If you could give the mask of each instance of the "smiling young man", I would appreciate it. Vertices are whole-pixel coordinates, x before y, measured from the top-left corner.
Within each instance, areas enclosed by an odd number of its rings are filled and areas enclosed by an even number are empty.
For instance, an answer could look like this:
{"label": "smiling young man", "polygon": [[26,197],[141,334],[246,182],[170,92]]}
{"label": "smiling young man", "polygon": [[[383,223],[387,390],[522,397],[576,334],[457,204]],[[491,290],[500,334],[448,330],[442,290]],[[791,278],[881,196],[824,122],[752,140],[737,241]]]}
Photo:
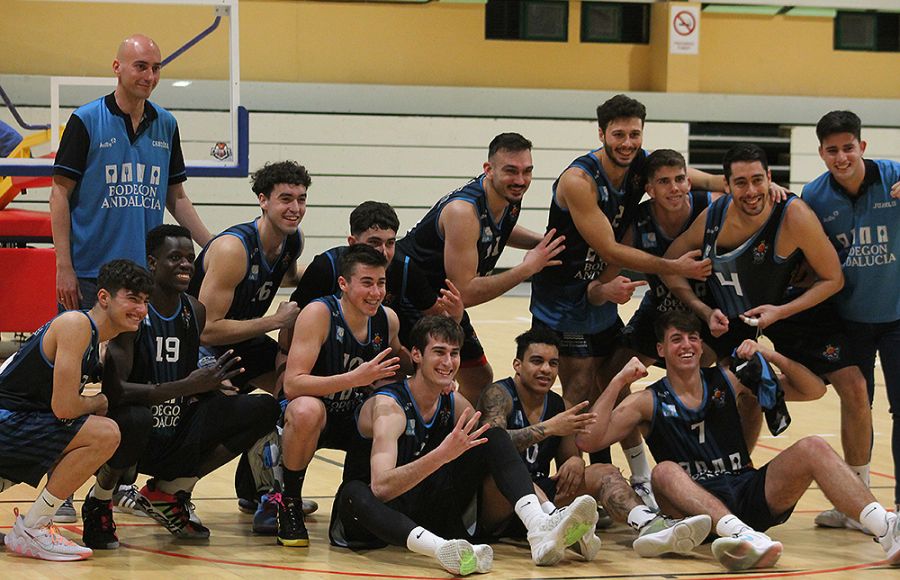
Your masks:
{"label": "smiling young man", "polygon": [[[586,467],[575,442],[575,435],[588,431],[597,418],[595,414],[584,411],[589,403],[585,401],[567,409],[564,400],[551,389],[556,380],[559,363],[559,339],[551,330],[538,326],[518,336],[516,356],[513,362],[514,376],[494,383],[485,390],[478,404],[483,423],[506,430],[528,469],[534,483],[544,494],[542,508],[550,514],[559,506],[568,506],[575,497],[585,494],[595,497],[615,521],[626,523],[640,534],[633,544],[634,550],[643,557],[658,556],[669,552],[688,553],[704,540],[710,529],[710,519],[704,515],[674,521],[645,505],[614,465],[594,464]],[[593,529],[573,546],[584,559],[590,561],[595,558],[600,547],[600,542]],[[550,475],[550,461],[556,461],[556,474]],[[520,533],[514,528],[503,533],[515,536]]]}
{"label": "smiling young man", "polygon": [[[763,532],[786,521],[800,498],[814,481],[835,506],[861,520],[876,536],[891,565],[900,564],[900,517],[885,510],[848,466],[823,439],[817,436],[806,437],[785,449],[760,469],[753,466],[743,434],[736,400],[756,397],[727,367],[701,368],[701,322],[691,312],[673,311],[664,314],[657,323],[658,354],[666,363],[666,376],[615,406],[619,392],[647,375],[646,367],[635,357],[611,382],[590,410],[598,415],[589,432],[577,436],[578,447],[587,451],[611,445],[637,428],[642,432],[657,463],[652,474],[652,484],[657,500],[666,512],[675,515],[710,515],[717,538],[712,544],[712,555],[730,571],[774,566],[784,547]],[[737,358],[777,366],[783,374],[777,376],[787,400],[815,400],[825,393],[824,383],[806,367],[749,339],[738,346]]]}
{"label": "smiling young man", "polygon": [[207,319],[201,338],[204,347],[201,352],[217,357],[232,349],[242,360],[247,371],[233,381],[244,391],[257,387],[272,392],[276,389],[276,359],[279,353],[278,343],[265,333],[292,326],[300,310],[296,303],[290,301],[282,302],[273,315],[266,314],[275,297],[284,276],[295,271],[295,263],[303,248],[303,238],[300,224],[306,212],[307,192],[312,180],[305,168],[292,160],[266,164],[251,176],[252,189],[262,210],[262,216],[250,222],[232,226],[216,236],[197,257],[196,270],[188,291],[206,307]]}
{"label": "smiling young man", "polygon": [[[498,297],[546,267],[557,265],[556,255],[563,250],[563,238],[554,236],[552,231],[543,237],[517,224],[523,198],[531,183],[533,168],[531,141],[516,133],[501,133],[492,140],[488,149],[488,159],[483,166],[484,173],[460,188],[442,197],[416,225],[397,243],[398,253],[424,272],[435,290],[445,288],[447,279],[458,288],[465,308],[475,306]],[[462,326],[466,334],[458,380],[463,396],[476,401],[483,388],[492,382],[493,373],[467,314],[463,314]],[[513,247],[529,250],[521,263],[501,273],[491,274],[507,244]]]}
{"label": "smiling young man", "polygon": [[[900,252],[900,162],[889,160],[873,160],[864,158],[867,143],[861,139],[861,119],[851,111],[832,111],[821,118],[816,127],[820,155],[828,171],[804,187],[802,196],[819,218],[830,241],[837,249],[845,279],[845,287],[836,297],[838,311],[845,322],[853,357],[866,379],[870,402],[874,395],[874,371],[876,351],[880,356],[892,417],[892,450],[895,476],[894,503],[900,509],[900,355],[900,292],[884,290],[895,287],[900,277],[900,263],[896,260]],[[854,522],[833,510],[820,515],[815,523],[828,527],[853,526]]]}
{"label": "smiling young man", "polygon": [[118,81],[114,92],[77,109],[67,122],[54,163],[54,175],[50,198],[51,221],[57,264],[57,300],[66,309],[90,308],[96,299],[96,280],[99,266],[112,258],[127,258],[141,265],[145,264],[144,241],[149,230],[162,223],[165,209],[182,225],[188,227],[194,240],[203,246],[211,237],[184,190],[186,175],[178,128],[173,114],[147,100],[160,80],[161,54],[156,42],[144,35],[136,33],[121,42],[112,66]]}
{"label": "smiling young man", "polygon": [[[728,356],[744,339],[756,337],[760,331],[772,340],[777,350],[804,365],[833,384],[841,400],[841,438],[845,460],[867,485],[871,447],[871,414],[865,390],[865,381],[849,352],[850,345],[831,302],[823,302],[841,289],[843,281],[839,259],[816,216],[805,202],[794,196],[773,204],[768,193],[771,178],[765,152],[755,144],[739,144],[730,149],[723,160],[729,195],[716,201],[669,248],[666,255],[675,256],[688,250],[702,249],[704,255],[712,260],[713,274],[707,281],[709,296],[706,301],[697,296],[686,279],[663,275],[663,280],[675,295],[707,324],[710,337],[708,343],[720,359]],[[792,278],[803,260],[816,275],[816,280],[805,291],[791,287]],[[746,434],[751,448],[759,429],[749,424],[749,416],[745,416],[749,429],[757,432]]]}
{"label": "smiling young man", "polygon": [[115,260],[100,267],[96,304],[88,311],[68,311],[56,317],[34,333],[21,349],[0,367],[0,443],[4,452],[0,455],[0,489],[23,481],[35,487],[53,466],[46,486],[24,517],[17,514],[14,526],[4,539],[7,549],[18,554],[47,560],[66,561],[88,558],[93,552],[64,538],[50,521],[63,501],[84,483],[115,451],[119,443],[119,431],[114,421],[104,416],[108,409],[108,399],[103,393],[87,397],[81,394],[85,381],[97,371],[100,342],[111,340],[120,333],[136,330],[145,316],[152,280],[146,271],[129,260]]}
{"label": "smiling young man", "polygon": [[360,443],[355,424],[355,412],[372,389],[387,379],[392,379],[400,369],[398,330],[399,324],[395,312],[383,306],[387,260],[382,253],[364,243],[350,246],[341,259],[339,285],[341,294],[317,299],[305,307],[297,320],[284,378],[284,424],[282,437],[283,489],[278,507],[277,543],[291,547],[307,547],[309,542],[302,511],[302,489],[309,463],[318,448],[340,449],[349,452]]}
{"label": "smiling young man", "polygon": [[[480,415],[465,398],[451,388],[459,365],[463,330],[449,317],[431,316],[422,318],[411,331],[412,357],[417,369],[410,379],[380,387],[359,409],[357,424],[360,434],[372,443],[369,447],[359,447],[347,456],[344,481],[335,500],[330,530],[331,544],[355,549],[380,548],[389,544],[404,546],[414,552],[437,559],[446,570],[459,575],[489,571],[494,557],[489,545],[469,543],[493,537],[505,527],[512,509],[525,526],[533,560],[538,565],[554,565],[564,558],[564,548],[575,543],[592,530],[597,520],[596,502],[588,496],[578,497],[566,508],[549,515],[543,511],[527,470],[505,429],[477,426]],[[480,491],[494,485],[500,491],[489,496]]]}
{"label": "smiling young man", "polygon": [[[194,268],[194,249],[188,229],[166,223],[150,231],[146,240],[147,262],[154,280],[147,315],[135,333],[123,333],[109,342],[104,362],[103,391],[111,402],[108,416],[116,421],[122,435],[118,450],[100,469],[82,509],[84,543],[92,548],[109,549],[119,546],[110,503],[118,484],[126,483],[136,508],[158,521],[178,538],[208,538],[210,532],[190,510],[192,489],[198,480],[236,457],[271,430],[281,410],[271,396],[236,394],[222,383],[240,374],[240,359],[227,352],[211,365],[197,368],[200,337],[205,321],[205,307],[186,293]],[[138,495],[131,487],[138,472],[153,476]]]}
{"label": "smiling young man", "polygon": [[[623,235],[634,219],[637,206],[644,193],[644,167],[648,153],[642,147],[646,110],[643,104],[625,95],[617,95],[596,108],[601,147],[575,159],[554,182],[547,231],[555,231],[566,238],[566,249],[558,256],[563,266],[538,273],[534,278],[530,309],[536,324],[551,328],[561,339],[560,376],[565,400],[571,405],[596,398],[599,386],[597,379],[607,358],[612,354],[615,339],[622,324],[617,315],[617,304],[627,303],[636,287],[645,284],[620,276],[610,276],[609,264],[649,273],[677,272],[693,278],[703,279],[709,270],[708,261],[697,260],[698,252],[687,253],[676,260],[664,259],[623,244]],[[650,498],[645,485],[650,469],[640,450],[640,440],[636,438],[625,443],[634,452],[627,454],[635,481]],[[711,185],[716,181],[712,176],[692,171],[698,186]],[[607,451],[593,458],[609,463],[610,459]],[[605,272],[612,279],[601,278]],[[602,279],[604,284],[591,284]]]}

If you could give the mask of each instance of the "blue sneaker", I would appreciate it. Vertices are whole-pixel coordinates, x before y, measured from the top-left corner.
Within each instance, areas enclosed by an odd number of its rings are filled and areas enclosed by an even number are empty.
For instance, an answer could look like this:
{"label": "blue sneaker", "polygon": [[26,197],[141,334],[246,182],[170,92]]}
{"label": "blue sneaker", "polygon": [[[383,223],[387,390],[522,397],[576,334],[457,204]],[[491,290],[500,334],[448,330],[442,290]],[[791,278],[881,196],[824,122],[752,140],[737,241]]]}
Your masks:
{"label": "blue sneaker", "polygon": [[262,495],[257,509],[254,515],[251,529],[254,534],[265,535],[275,535],[277,532],[277,520],[278,506],[281,501],[281,494],[275,493],[271,493]]}

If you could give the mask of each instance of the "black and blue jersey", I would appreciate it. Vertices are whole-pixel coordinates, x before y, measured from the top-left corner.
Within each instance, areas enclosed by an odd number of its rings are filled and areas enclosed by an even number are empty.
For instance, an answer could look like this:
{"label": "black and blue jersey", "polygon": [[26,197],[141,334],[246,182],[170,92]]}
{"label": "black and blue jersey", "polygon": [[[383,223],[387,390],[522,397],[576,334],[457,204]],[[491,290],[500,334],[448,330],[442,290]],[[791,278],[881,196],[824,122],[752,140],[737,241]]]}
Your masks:
{"label": "black and blue jersey", "polygon": [[[52,411],[52,402],[54,363],[47,358],[42,347],[43,339],[54,318],[39,329],[25,342],[17,352],[0,366],[0,408],[12,411]],[[99,365],[99,353],[98,328],[86,311],[79,311],[90,320],[91,333],[90,343],[82,355],[80,388],[82,389],[90,377],[96,373]]]}
{"label": "black and blue jersey", "polygon": [[766,304],[778,305],[784,303],[786,292],[792,276],[804,256],[799,248],[786,257],[776,255],[776,246],[781,227],[788,205],[798,198],[792,194],[787,199],[777,203],[763,227],[734,249],[717,248],[717,239],[724,225],[728,207],[733,199],[730,195],[720,198],[710,205],[707,217],[702,249],[702,258],[710,258],[712,263],[712,274],[706,280],[714,304],[729,318],[735,318],[752,308]]}
{"label": "black and blue jersey", "polygon": [[[154,384],[173,382],[185,378],[197,368],[201,331],[191,299],[188,295],[182,293],[179,307],[171,317],[164,317],[151,303],[148,307],[148,313],[135,335],[133,366],[128,378],[128,382]],[[169,435],[174,433],[192,397],[178,397],[152,406],[154,435]]]}
{"label": "black and blue jersey", "polygon": [[454,394],[441,394],[436,411],[429,421],[425,421],[409,389],[408,383],[404,380],[403,382],[395,383],[381,387],[375,391],[374,395],[384,395],[392,397],[402,409],[406,418],[406,429],[397,442],[398,451],[396,465],[398,467],[409,463],[435,449],[453,429],[456,421],[454,409]]}
{"label": "black and blue jersey", "polygon": [[[243,243],[247,257],[247,262],[244,279],[235,288],[231,305],[224,318],[231,320],[249,320],[263,317],[268,310],[282,281],[283,276],[292,268],[303,247],[302,234],[300,230],[288,236],[284,241],[281,253],[273,263],[269,263],[263,250],[256,220],[246,223],[235,225],[218,234],[214,240],[227,235],[236,237]],[[204,259],[212,241],[201,252],[195,263],[195,273],[187,292],[197,298],[205,276]]]}
{"label": "black and blue jersey", "polygon": [[[343,316],[340,300],[337,296],[328,296],[316,300],[326,305],[330,312],[330,326],[327,338],[322,345],[317,359],[311,371],[312,376],[332,376],[349,372],[361,364],[371,360],[389,346],[390,339],[388,318],[384,307],[380,306],[376,314],[368,319],[367,341],[363,342],[358,341]],[[361,404],[368,394],[368,389],[364,387],[355,387],[321,397],[329,415],[351,413]]]}
{"label": "black and blue jersey", "polygon": [[[520,454],[533,480],[549,477],[551,461],[556,458],[561,440],[559,436],[551,436],[532,445]],[[522,429],[530,426],[527,414],[518,396],[513,378],[510,377],[496,382],[509,392],[513,402],[513,407],[507,418],[507,430]],[[539,420],[544,421],[549,419],[565,410],[565,404],[561,396],[551,391],[545,395],[543,409]]]}
{"label": "black and blue jersey", "polygon": [[[663,257],[674,239],[668,237],[656,221],[652,211],[654,200],[648,200],[643,202],[638,206],[637,217],[634,223],[634,232],[633,247],[653,255]],[[643,300],[660,312],[665,312],[676,309],[685,310],[686,308],[669,290],[658,276],[654,274],[646,274],[649,289]],[[694,221],[710,204],[710,192],[691,192],[687,198],[691,209],[689,216],[675,237],[686,231]],[[691,280],[691,285],[694,292],[699,298],[704,299],[707,291],[706,282]]]}
{"label": "black and blue jersey", "polygon": [[686,407],[671,387],[666,377],[647,387],[653,395],[654,404],[653,417],[648,435],[644,438],[657,464],[667,460],[677,463],[694,479],[702,479],[728,473],[735,474],[753,466],[744,439],[733,387],[720,367],[701,368],[702,387],[703,391],[700,404],[695,408]]}
{"label": "black and blue jersey", "polygon": [[478,258],[477,273],[480,277],[490,275],[498,260],[518,219],[520,211],[520,203],[508,204],[498,221],[494,220],[487,203],[487,194],[482,183],[486,177],[482,174],[462,187],[441,198],[411,230],[397,243],[398,253],[409,257],[425,274],[434,289],[443,288],[447,277],[444,262],[445,239],[440,230],[439,221],[441,213],[448,203],[456,201],[464,201],[471,204],[477,216],[481,232],[477,244]]}

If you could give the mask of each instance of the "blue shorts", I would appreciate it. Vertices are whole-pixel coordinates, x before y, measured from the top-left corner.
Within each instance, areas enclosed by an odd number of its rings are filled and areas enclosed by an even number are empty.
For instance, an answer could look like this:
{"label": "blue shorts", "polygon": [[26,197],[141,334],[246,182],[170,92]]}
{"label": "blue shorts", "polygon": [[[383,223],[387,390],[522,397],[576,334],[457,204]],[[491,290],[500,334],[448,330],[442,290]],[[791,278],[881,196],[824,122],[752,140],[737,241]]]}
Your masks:
{"label": "blue shorts", "polygon": [[87,419],[88,415],[69,420],[60,420],[51,411],[12,411],[0,408],[0,476],[17,483],[24,482],[36,488],[42,478],[59,459],[65,449],[75,437]]}

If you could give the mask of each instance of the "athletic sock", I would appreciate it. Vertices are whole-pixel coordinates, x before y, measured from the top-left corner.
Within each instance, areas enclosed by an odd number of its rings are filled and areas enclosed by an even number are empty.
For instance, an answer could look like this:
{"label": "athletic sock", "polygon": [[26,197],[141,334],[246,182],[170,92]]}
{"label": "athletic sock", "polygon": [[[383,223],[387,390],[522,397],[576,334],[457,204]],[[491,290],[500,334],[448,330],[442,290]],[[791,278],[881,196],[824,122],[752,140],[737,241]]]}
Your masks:
{"label": "athletic sock", "polygon": [[658,513],[643,504],[632,508],[627,517],[627,524],[635,530],[640,530],[645,525],[657,517]]}
{"label": "athletic sock", "polygon": [[54,497],[45,487],[27,512],[24,517],[24,525],[29,528],[37,528],[45,526],[50,523],[52,517],[56,512],[65,499]]}
{"label": "athletic sock", "polygon": [[434,557],[437,549],[445,540],[422,527],[418,526],[412,530],[407,538],[406,544],[408,549],[415,553],[431,557]]}
{"label": "athletic sock", "polygon": [[283,467],[284,488],[282,492],[285,497],[300,498],[302,497],[302,489],[306,473],[306,469],[297,470],[293,470]]}
{"label": "athletic sock", "polygon": [[746,530],[752,531],[753,529],[733,514],[728,514],[719,520],[716,526],[716,534],[722,537],[728,537],[737,535]]}
{"label": "athletic sock", "polygon": [[870,464],[866,464],[859,466],[849,466],[851,469],[864,484],[868,489],[870,486]]}
{"label": "athletic sock", "polygon": [[557,508],[553,502],[548,500],[542,503],[541,506],[542,511],[546,514],[550,514],[554,512]]}
{"label": "athletic sock", "polygon": [[860,523],[875,535],[879,539],[885,535],[889,529],[888,512],[877,502],[872,502],[864,507],[858,516]]}
{"label": "athletic sock", "polygon": [[200,479],[196,477],[184,477],[171,480],[156,480],[156,489],[167,494],[173,495],[180,491],[192,492],[193,488]]}
{"label": "athletic sock", "polygon": [[645,451],[644,443],[640,443],[632,448],[623,449],[630,469],[632,480],[649,481],[651,477],[651,469]]}
{"label": "athletic sock", "polygon": [[546,517],[539,499],[535,494],[528,494],[519,499],[515,505],[514,510],[529,532],[539,521]]}
{"label": "athletic sock", "polygon": [[101,487],[99,483],[95,483],[95,485],[90,489],[88,496],[103,501],[110,501],[117,486],[112,489],[105,489]]}

